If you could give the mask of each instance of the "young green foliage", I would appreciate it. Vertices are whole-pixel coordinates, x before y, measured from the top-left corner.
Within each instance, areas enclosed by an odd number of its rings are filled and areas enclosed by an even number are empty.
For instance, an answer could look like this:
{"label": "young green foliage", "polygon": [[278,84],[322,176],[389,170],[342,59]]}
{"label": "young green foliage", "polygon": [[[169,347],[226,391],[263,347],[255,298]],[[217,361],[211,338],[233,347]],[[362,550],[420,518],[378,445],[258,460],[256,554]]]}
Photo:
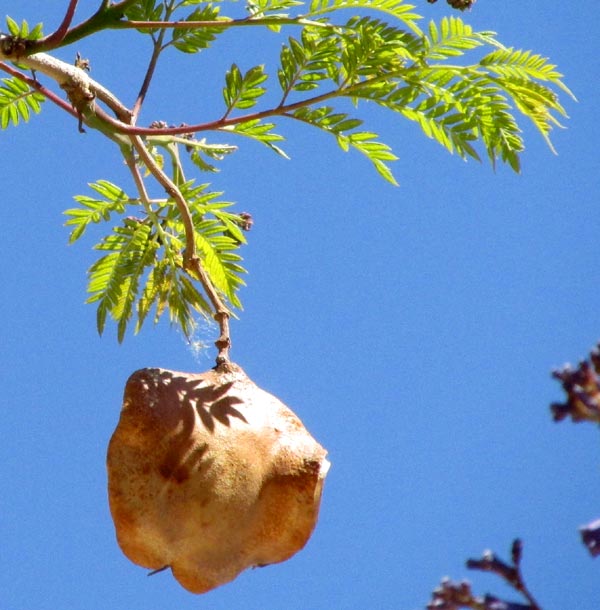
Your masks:
{"label": "young green foliage", "polygon": [[421,33],[417,23],[423,17],[413,12],[415,6],[407,3],[403,0],[312,0],[309,6],[309,10],[306,14],[312,17],[318,17],[322,16],[345,9],[350,9],[354,10],[363,9],[371,11],[384,13],[393,19],[400,21],[402,25],[417,33]]}
{"label": "young green foliage", "polygon": [[[68,226],[73,226],[70,243],[79,239],[91,223],[111,222],[113,213],[121,215],[121,224],[116,226],[93,247],[103,254],[89,269],[88,303],[97,303],[97,330],[102,334],[109,316],[117,322],[119,342],[123,340],[129,322],[137,313],[136,332],[140,330],[149,313],[155,309],[154,321],[158,322],[165,310],[169,310],[171,321],[177,323],[188,337],[193,332],[195,313],[211,318],[211,308],[194,284],[194,278],[183,267],[182,251],[185,241],[185,230],[179,214],[171,199],[155,200],[144,203],[138,199],[132,199],[119,187],[106,181],[89,185],[102,199],[79,195],[74,198],[80,206],[66,211]],[[194,223],[196,244],[204,267],[214,285],[234,307],[242,307],[237,293],[243,282],[240,276],[246,272],[240,264],[241,258],[236,251],[246,240],[240,228],[241,220],[239,216],[226,210],[233,204],[216,200],[220,194],[208,191],[206,185],[195,186],[191,181],[182,185],[181,189],[188,202]]]}
{"label": "young green foliage", "polygon": [[12,36],[18,39],[34,41],[40,39],[42,36],[43,23],[37,23],[31,31],[28,22],[23,19],[20,26],[14,19],[7,15],[6,20],[7,28],[11,36]]}
{"label": "young green foliage", "polygon": [[251,119],[249,120],[221,127],[220,131],[228,132],[243,136],[263,144],[284,158],[289,158],[285,152],[273,142],[280,142],[284,140],[284,137],[271,131],[277,126],[273,123],[265,123],[258,119]]}
{"label": "young green foliage", "polygon": [[[426,136],[464,159],[487,156],[493,165],[502,160],[517,172],[524,147],[520,118],[529,119],[552,149],[551,131],[566,114],[558,94],[572,95],[553,64],[540,55],[503,46],[492,31],[476,31],[460,18],[452,17],[422,26],[414,5],[401,0],[250,0],[244,9],[233,0],[216,3],[199,0],[132,0],[116,3],[105,2],[89,19],[54,39],[56,46],[64,46],[108,28],[128,29],[130,35],[144,35],[151,44],[149,64],[134,106],[130,111],[98,85],[75,112],[87,126],[118,142],[137,192],[134,196],[105,179],[90,185],[94,196],[76,196],[77,206],[66,211],[71,243],[81,238],[90,226],[109,223],[110,229],[95,247],[100,256],[89,271],[89,301],[98,305],[98,330],[102,332],[109,317],[116,321],[119,341],[134,318],[136,333],[150,315],[156,323],[165,313],[189,335],[193,330],[196,315],[229,317],[229,308],[239,308],[243,272],[239,251],[251,222],[229,210],[231,203],[217,201],[220,194],[185,177],[189,168],[212,173],[238,147],[197,135],[209,131],[255,140],[283,157],[281,128],[286,121],[300,122],[330,134],[344,151],[360,152],[386,181],[397,184],[390,167],[397,155],[354,114],[368,104],[379,106],[398,118],[415,122]],[[249,27],[285,33],[278,56],[253,67],[231,62],[221,89],[225,110],[198,123],[198,117],[171,117],[179,127],[155,120],[151,128],[133,133],[132,127],[145,100],[157,64],[167,49],[192,55],[209,50],[218,36],[229,30],[240,34]],[[40,110],[44,90],[53,101],[73,82],[60,76],[62,62],[53,58],[43,76],[57,79],[55,98],[42,87],[37,90],[24,70],[34,66],[28,56],[38,42],[45,49],[41,23],[31,30],[26,22],[7,17],[8,36],[3,37],[0,53],[14,68],[0,60],[0,68],[9,73],[0,86],[0,128],[19,123]],[[164,200],[149,197],[153,179],[168,193]],[[182,95],[190,81],[182,78]],[[78,98],[70,92],[69,99],[76,106]],[[94,110],[103,106],[104,116]],[[117,119],[106,120],[106,112]]]}
{"label": "young green foliage", "polygon": [[261,86],[267,79],[267,75],[264,72],[264,66],[257,66],[248,70],[243,76],[237,65],[233,64],[225,77],[226,85],[223,91],[223,96],[227,109],[225,116],[226,117],[235,109],[248,109],[254,107],[259,99],[267,90]]}
{"label": "young green foliage", "polygon": [[391,151],[390,147],[383,143],[377,141],[377,134],[370,132],[358,132],[353,130],[362,125],[362,120],[350,118],[346,113],[335,113],[332,107],[324,106],[314,109],[304,107],[295,111],[292,116],[296,119],[310,124],[335,135],[338,143],[342,150],[348,151],[351,146],[366,156],[373,164],[380,175],[393,184],[397,184],[386,162],[398,159]]}
{"label": "young green foliage", "polygon": [[[217,35],[223,31],[223,28],[215,27],[205,26],[203,27],[184,29],[174,29],[172,35],[171,44],[178,50],[186,53],[193,54],[210,47],[211,43],[216,39]],[[187,16],[183,21],[218,21],[219,11],[219,7],[211,4],[207,4],[197,9]]]}
{"label": "young green foliage", "polygon": [[95,192],[102,196],[102,199],[96,199],[90,196],[78,195],[73,198],[82,206],[80,207],[68,209],[63,213],[69,218],[64,225],[74,227],[69,238],[69,243],[73,243],[81,237],[90,224],[110,221],[112,212],[123,214],[126,204],[130,202],[129,196],[117,186],[104,179],[89,185]]}
{"label": "young green foliage", "polygon": [[3,78],[0,87],[0,128],[6,129],[11,123],[16,126],[22,121],[28,122],[32,112],[38,114],[41,110],[41,105],[46,99],[43,95],[30,88],[28,84],[17,78]]}

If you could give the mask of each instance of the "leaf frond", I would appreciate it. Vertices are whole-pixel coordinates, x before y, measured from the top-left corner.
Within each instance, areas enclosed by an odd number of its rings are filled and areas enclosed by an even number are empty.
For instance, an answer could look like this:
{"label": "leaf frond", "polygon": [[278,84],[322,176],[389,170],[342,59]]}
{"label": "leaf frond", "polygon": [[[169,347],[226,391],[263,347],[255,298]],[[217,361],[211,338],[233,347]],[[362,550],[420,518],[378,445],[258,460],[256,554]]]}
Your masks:
{"label": "leaf frond", "polygon": [[[209,47],[219,34],[224,30],[218,27],[202,27],[200,28],[180,29],[176,28],[173,30],[171,41],[167,43],[183,53],[194,54]],[[195,10],[181,21],[216,21],[220,19],[219,15],[220,11],[219,7],[207,2],[205,5]]]}
{"label": "leaf frond", "polygon": [[313,18],[344,9],[362,9],[384,13],[400,21],[405,26],[419,35],[420,31],[417,23],[423,17],[413,12],[415,6],[404,2],[404,0],[312,0],[309,6],[309,9],[305,16]]}
{"label": "leaf frond", "polygon": [[28,122],[32,113],[38,114],[41,110],[41,105],[45,100],[45,96],[30,88],[28,84],[16,77],[10,78],[2,78],[0,88],[0,128],[5,129],[11,124],[17,126],[21,121]]}
{"label": "leaf frond", "polygon": [[69,237],[69,243],[73,243],[81,237],[91,223],[97,224],[104,221],[109,221],[113,213],[124,213],[127,203],[133,202],[120,187],[106,180],[101,180],[88,185],[103,198],[101,199],[83,195],[78,195],[73,198],[80,204],[79,207],[67,209],[64,213],[68,218],[64,225],[74,227]]}

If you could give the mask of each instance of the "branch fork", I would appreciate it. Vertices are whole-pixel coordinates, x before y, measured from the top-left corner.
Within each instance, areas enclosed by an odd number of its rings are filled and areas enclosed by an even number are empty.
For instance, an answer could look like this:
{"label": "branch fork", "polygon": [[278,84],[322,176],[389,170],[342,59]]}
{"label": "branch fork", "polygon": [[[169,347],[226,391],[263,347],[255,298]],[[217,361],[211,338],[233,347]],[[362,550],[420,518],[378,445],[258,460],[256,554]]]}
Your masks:
{"label": "branch fork", "polygon": [[[118,133],[114,125],[114,120],[96,102],[103,102],[116,116],[118,125],[130,126],[134,123],[137,113],[129,109],[112,93],[90,77],[80,60],[77,65],[72,65],[43,52],[21,57],[19,47],[12,36],[0,35],[0,61],[16,62],[38,73],[44,74],[56,82],[60,88],[64,90],[79,119],[79,130],[83,131],[82,123],[99,130],[118,143],[126,160],[130,159],[132,148],[157,181],[173,199],[178,209],[184,226],[185,238],[185,248],[183,254],[183,268],[198,279],[209,299],[214,310],[214,318],[219,326],[220,334],[215,344],[218,350],[217,365],[228,362],[231,343],[229,327],[230,312],[204,268],[196,251],[195,230],[192,217],[187,203],[180,189],[158,165],[148,150],[142,138],[138,135],[131,133]],[[17,77],[22,77],[28,83],[31,79],[14,71]],[[148,198],[143,187],[140,193],[143,200]],[[134,179],[139,191],[141,187],[139,179]],[[127,163],[131,171],[133,164]]]}

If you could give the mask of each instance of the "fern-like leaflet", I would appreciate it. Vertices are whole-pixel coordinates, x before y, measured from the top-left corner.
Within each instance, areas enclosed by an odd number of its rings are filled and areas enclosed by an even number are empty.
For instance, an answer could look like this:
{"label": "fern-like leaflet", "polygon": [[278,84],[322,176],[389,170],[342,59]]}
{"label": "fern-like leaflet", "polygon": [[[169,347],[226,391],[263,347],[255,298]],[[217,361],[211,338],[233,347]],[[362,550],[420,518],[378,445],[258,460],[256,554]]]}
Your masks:
{"label": "fern-like leaflet", "polygon": [[397,184],[389,167],[386,162],[398,159],[392,152],[389,146],[379,141],[377,133],[354,131],[363,124],[361,120],[349,117],[346,113],[336,113],[330,105],[316,108],[301,108],[288,115],[297,120],[304,122],[335,135],[338,145],[346,152],[352,147],[366,156],[373,164],[375,168],[382,177],[393,184]]}
{"label": "fern-like leaflet", "polygon": [[32,112],[38,114],[41,110],[41,104],[45,101],[45,97],[33,89],[26,83],[22,79],[14,78],[3,78],[0,87],[0,129],[6,129],[11,122],[15,126],[22,121],[28,122]]}
{"label": "fern-like leaflet", "polygon": [[128,195],[119,187],[106,180],[99,181],[88,185],[103,198],[99,199],[84,195],[78,195],[73,198],[82,206],[68,209],[63,213],[69,218],[64,225],[74,227],[69,237],[69,243],[73,243],[81,237],[91,223],[97,224],[101,222],[109,221],[112,213],[122,214],[125,210],[125,206],[131,201]]}
{"label": "fern-like leaflet", "polygon": [[233,64],[225,77],[226,85],[223,89],[223,96],[227,109],[225,117],[234,109],[247,109],[256,105],[258,98],[262,96],[266,90],[262,85],[266,81],[267,76],[264,72],[264,66],[255,66],[243,74],[237,65]]}
{"label": "fern-like leaflet", "polygon": [[146,223],[132,220],[117,227],[97,245],[95,249],[108,252],[92,265],[89,271],[88,291],[91,295],[86,302],[91,303],[98,303],[97,314],[97,331],[102,334],[108,314],[118,323],[118,340],[122,341],[129,321],[143,271],[153,262],[158,243],[151,239],[151,227]]}
{"label": "fern-like leaflet", "polygon": [[402,24],[411,30],[416,33],[421,33],[417,23],[423,17],[413,12],[415,5],[407,4],[402,0],[312,0],[306,15],[312,18],[324,15],[344,9],[360,10],[361,9],[385,13],[390,16],[402,22]]}

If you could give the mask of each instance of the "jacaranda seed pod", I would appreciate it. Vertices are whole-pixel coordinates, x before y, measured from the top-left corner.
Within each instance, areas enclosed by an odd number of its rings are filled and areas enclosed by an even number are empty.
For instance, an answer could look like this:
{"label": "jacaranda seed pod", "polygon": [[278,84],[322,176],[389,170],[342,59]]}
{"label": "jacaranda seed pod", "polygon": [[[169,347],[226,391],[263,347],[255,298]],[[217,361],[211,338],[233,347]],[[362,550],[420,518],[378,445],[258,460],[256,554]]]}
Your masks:
{"label": "jacaranda seed pod", "polygon": [[119,423],[110,441],[107,458],[109,499],[119,545],[129,560],[154,571],[168,566],[182,586],[195,593],[203,593],[230,581],[246,568],[280,562],[289,558],[306,544],[316,524],[323,482],[329,467],[325,450],[313,439],[297,416],[279,400],[255,385],[237,365],[226,363],[205,373],[190,374],[152,368],[137,371],[127,381]]}

